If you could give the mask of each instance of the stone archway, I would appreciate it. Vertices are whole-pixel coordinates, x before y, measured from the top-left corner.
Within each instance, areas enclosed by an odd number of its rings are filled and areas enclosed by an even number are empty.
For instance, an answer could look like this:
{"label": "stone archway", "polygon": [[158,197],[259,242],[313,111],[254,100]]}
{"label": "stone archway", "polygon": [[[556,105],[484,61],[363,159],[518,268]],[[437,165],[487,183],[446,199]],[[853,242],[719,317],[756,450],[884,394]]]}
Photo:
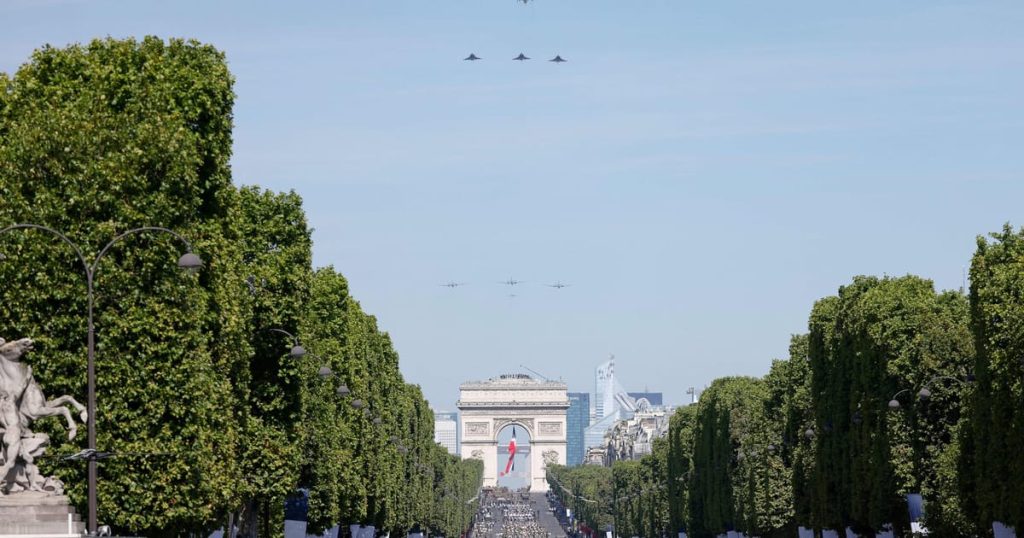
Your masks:
{"label": "stone archway", "polygon": [[[532,484],[531,466],[532,458],[537,456],[532,451],[532,438],[527,428],[516,420],[499,426],[495,432],[495,440],[497,448],[497,457],[496,462],[497,478],[496,482],[499,487],[507,487],[513,490],[521,489]],[[516,449],[515,454],[511,455],[508,446],[514,434],[516,441]],[[510,472],[504,473],[511,456],[513,462]]]}
{"label": "stone archway", "polygon": [[460,397],[458,404],[462,432],[460,446],[460,457],[481,459],[484,463],[484,487],[498,485],[499,474],[504,468],[498,469],[499,437],[504,428],[512,425],[523,428],[530,441],[529,468],[528,485],[531,491],[548,491],[545,470],[547,465],[552,463],[565,464],[567,451],[566,440],[566,411],[569,407],[566,384],[559,382],[535,380],[525,374],[505,375],[482,382],[463,383],[460,387]]}

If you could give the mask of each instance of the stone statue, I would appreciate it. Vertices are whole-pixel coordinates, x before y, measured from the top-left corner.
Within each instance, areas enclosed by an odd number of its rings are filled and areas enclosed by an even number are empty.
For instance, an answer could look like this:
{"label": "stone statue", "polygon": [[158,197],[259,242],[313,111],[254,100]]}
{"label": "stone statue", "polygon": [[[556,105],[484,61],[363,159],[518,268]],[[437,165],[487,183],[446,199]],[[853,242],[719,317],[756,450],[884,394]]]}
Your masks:
{"label": "stone statue", "polygon": [[483,460],[484,458],[484,451],[479,449],[475,450],[473,450],[471,454],[471,458],[474,459]]}
{"label": "stone statue", "polygon": [[63,484],[54,477],[42,477],[34,459],[41,456],[49,445],[49,438],[46,434],[33,432],[30,428],[33,422],[42,417],[61,415],[67,420],[69,439],[74,439],[77,433],[77,426],[71,413],[65,406],[69,405],[79,411],[79,417],[84,423],[88,417],[87,409],[70,396],[64,396],[48,401],[33,376],[31,367],[21,361],[22,357],[32,349],[33,341],[27,338],[9,342],[0,337],[0,442],[0,495],[24,491],[35,491],[58,495],[63,494]]}
{"label": "stone statue", "polygon": [[546,450],[542,452],[542,456],[545,467],[547,466],[554,465],[558,463],[558,452],[554,450]]}

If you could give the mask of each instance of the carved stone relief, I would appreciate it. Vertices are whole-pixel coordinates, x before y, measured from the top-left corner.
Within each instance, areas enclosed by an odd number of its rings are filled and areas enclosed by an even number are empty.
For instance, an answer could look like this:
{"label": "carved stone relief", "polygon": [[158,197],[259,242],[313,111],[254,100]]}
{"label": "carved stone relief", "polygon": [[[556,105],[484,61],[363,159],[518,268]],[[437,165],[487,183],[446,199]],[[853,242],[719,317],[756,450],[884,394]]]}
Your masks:
{"label": "carved stone relief", "polygon": [[501,430],[505,426],[512,423],[517,423],[526,426],[529,430],[533,430],[534,426],[534,418],[520,418],[516,419],[510,418],[496,418],[494,421],[494,431],[497,432]]}
{"label": "carved stone relief", "polygon": [[543,435],[561,435],[562,431],[562,424],[559,422],[539,422],[539,433]]}
{"label": "carved stone relief", "polygon": [[485,436],[489,434],[489,424],[486,422],[467,422],[465,434],[469,436]]}

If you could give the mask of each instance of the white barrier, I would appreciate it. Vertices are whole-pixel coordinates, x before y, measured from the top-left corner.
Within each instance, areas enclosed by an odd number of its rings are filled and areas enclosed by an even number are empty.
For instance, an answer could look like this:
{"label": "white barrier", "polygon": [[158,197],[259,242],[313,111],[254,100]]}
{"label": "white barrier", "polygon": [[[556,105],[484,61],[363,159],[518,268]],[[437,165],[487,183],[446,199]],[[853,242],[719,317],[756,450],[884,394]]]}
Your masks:
{"label": "white barrier", "polygon": [[822,532],[822,538],[839,538],[839,534],[837,530],[831,529],[824,529]]}
{"label": "white barrier", "polygon": [[814,538],[814,533],[813,529],[800,526],[802,527],[798,527],[798,538]]}
{"label": "white barrier", "polygon": [[993,530],[994,534],[994,538],[1017,538],[1017,535],[1015,531],[1014,527],[1008,526],[1003,523],[998,521],[994,521],[992,525]]}

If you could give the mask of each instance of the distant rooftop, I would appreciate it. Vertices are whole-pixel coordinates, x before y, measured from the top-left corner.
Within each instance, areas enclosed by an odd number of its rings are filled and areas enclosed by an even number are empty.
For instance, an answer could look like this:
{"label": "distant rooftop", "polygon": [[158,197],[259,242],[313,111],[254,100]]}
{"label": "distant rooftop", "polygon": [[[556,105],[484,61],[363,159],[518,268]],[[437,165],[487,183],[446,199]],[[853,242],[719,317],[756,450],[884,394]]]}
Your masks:
{"label": "distant rooftop", "polygon": [[539,380],[532,377],[526,374],[516,373],[504,374],[489,379],[485,381],[472,381],[466,382],[460,385],[460,390],[469,389],[520,389],[526,387],[544,389],[558,389],[567,390],[567,385],[561,381]]}

